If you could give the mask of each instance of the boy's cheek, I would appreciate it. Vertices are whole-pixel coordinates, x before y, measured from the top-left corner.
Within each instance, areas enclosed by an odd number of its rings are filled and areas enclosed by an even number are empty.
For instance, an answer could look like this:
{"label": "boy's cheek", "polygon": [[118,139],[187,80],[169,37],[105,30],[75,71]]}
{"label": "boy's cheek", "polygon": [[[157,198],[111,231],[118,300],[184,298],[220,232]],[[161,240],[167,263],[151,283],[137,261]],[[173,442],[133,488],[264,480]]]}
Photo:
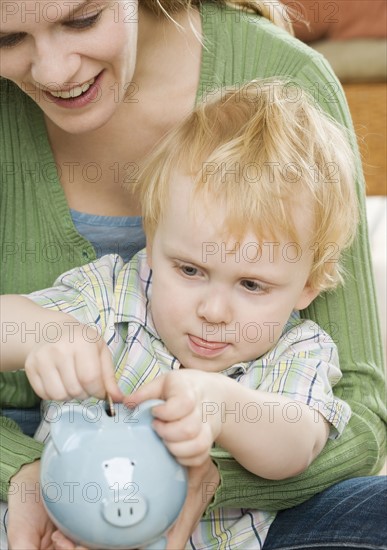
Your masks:
{"label": "boy's cheek", "polygon": [[152,269],[152,247],[151,243],[147,243],[146,247],[147,261],[149,268]]}

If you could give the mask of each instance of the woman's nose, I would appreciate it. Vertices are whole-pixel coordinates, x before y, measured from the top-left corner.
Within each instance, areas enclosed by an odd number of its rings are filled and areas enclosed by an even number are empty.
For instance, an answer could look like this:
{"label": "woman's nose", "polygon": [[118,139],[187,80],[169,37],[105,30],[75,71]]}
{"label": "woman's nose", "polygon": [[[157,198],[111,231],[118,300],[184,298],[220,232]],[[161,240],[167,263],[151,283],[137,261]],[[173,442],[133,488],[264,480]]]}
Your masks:
{"label": "woman's nose", "polygon": [[35,41],[35,49],[31,65],[31,75],[36,84],[49,89],[59,90],[63,85],[70,83],[76,83],[74,77],[77,73],[80,67],[81,61],[80,55],[70,50],[63,39],[59,40],[47,35]]}

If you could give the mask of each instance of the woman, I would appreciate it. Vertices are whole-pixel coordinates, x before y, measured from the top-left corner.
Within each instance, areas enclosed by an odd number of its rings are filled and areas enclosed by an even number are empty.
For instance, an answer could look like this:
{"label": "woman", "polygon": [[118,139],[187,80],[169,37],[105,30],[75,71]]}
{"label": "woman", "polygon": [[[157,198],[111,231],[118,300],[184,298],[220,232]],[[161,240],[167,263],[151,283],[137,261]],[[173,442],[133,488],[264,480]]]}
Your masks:
{"label": "woman", "polygon": [[[262,7],[268,16],[279,20],[284,13],[265,2],[208,2],[188,8],[188,0],[117,2],[113,0],[37,2],[29,0],[19,3],[0,0],[2,27],[0,38],[2,103],[3,236],[2,293],[24,293],[51,285],[58,273],[108,252],[118,252],[126,259],[144,245],[137,197],[130,193],[130,184],[147,152],[204,96],[225,86],[274,75],[291,77],[295,84],[288,92],[296,95],[299,86],[309,90],[326,111],[351,129],[349,114],[339,84],[322,58],[264,17],[232,8],[232,4]],[[383,442],[382,364],[366,237],[363,227],[347,259],[348,274],[345,289],[315,301],[306,313],[337,339],[344,377],[335,393],[350,403],[354,415],[343,439],[329,445],[307,472],[290,481],[274,482],[257,478],[239,468],[229,456],[219,456],[215,466],[210,462],[201,470],[191,471],[191,491],[184,511],[169,540],[169,548],[182,548],[194,525],[215,493],[211,506],[230,505],[275,510],[292,507],[343,479],[376,473],[381,467]],[[382,477],[340,483],[300,507],[280,514],[271,529],[264,548],[307,547],[314,545],[334,546],[353,540],[354,528],[341,518],[353,507],[361,505],[366,524],[374,526],[370,533],[359,532],[354,544],[357,548],[382,547],[383,532],[372,513],[381,506],[378,495]],[[27,493],[38,479],[41,445],[20,432],[8,409],[2,419],[2,498],[9,497],[9,541],[12,548],[50,548],[53,528],[35,494]],[[2,378],[2,394],[7,397],[6,407],[33,409],[37,401],[22,375],[11,374]],[[339,519],[334,531],[329,524],[333,498]],[[364,184],[359,163],[358,194],[363,197]],[[334,167],[325,167],[327,182],[334,176]],[[322,514],[327,520],[313,529]],[[63,538],[53,547],[66,548]]]}

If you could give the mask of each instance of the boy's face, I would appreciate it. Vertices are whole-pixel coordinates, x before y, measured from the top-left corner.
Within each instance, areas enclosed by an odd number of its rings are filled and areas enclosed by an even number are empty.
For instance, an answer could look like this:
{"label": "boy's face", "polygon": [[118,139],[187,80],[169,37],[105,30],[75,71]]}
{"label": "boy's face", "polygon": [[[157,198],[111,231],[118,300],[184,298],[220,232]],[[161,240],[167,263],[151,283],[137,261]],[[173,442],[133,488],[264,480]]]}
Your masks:
{"label": "boy's face", "polygon": [[[233,239],[222,239],[222,223],[224,219],[224,211],[221,205],[211,205],[201,211],[190,209],[192,183],[189,177],[176,175],[170,186],[170,197],[167,210],[155,233],[153,241],[148,245],[148,260],[153,272],[151,305],[153,319],[158,332],[165,345],[184,367],[214,372],[221,371],[238,362],[256,359],[272,348],[278,339],[293,309],[304,309],[318,293],[306,285],[312,261],[312,253],[305,242],[298,245],[285,241],[269,241],[258,243],[254,234],[250,233],[238,243]],[[212,220],[208,212],[214,210]]]}

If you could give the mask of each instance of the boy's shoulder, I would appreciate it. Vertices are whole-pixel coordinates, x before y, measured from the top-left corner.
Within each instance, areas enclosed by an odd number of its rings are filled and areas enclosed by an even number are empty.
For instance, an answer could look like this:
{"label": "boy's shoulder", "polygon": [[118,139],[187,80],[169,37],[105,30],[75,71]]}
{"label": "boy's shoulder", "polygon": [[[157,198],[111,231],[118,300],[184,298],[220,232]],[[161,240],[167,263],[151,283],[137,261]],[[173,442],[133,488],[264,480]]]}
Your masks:
{"label": "boy's shoulder", "polygon": [[99,324],[104,332],[109,322],[113,327],[114,323],[137,321],[143,324],[147,318],[148,290],[150,286],[151,272],[147,263],[145,251],[137,254],[127,264],[119,255],[106,255],[92,262],[70,270],[59,276],[52,287],[26,295],[31,300],[43,307],[57,310],[70,314],[83,324],[92,323]]}
{"label": "boy's shoulder", "polygon": [[131,281],[139,277],[147,277],[150,273],[146,258],[146,253],[145,249],[136,254],[130,261],[125,263],[122,257],[116,254],[111,254],[105,255],[97,259],[82,266],[73,268],[60,275],[55,281],[54,286],[65,285],[80,289],[86,286],[98,287],[103,286],[114,289],[123,278],[127,281]]}
{"label": "boy's shoulder", "polygon": [[288,360],[306,358],[329,361],[337,361],[337,347],[334,338],[329,334],[319,325],[310,319],[302,319],[298,311],[294,311],[287,322],[279,340],[267,354],[266,357],[271,362],[285,359]]}

